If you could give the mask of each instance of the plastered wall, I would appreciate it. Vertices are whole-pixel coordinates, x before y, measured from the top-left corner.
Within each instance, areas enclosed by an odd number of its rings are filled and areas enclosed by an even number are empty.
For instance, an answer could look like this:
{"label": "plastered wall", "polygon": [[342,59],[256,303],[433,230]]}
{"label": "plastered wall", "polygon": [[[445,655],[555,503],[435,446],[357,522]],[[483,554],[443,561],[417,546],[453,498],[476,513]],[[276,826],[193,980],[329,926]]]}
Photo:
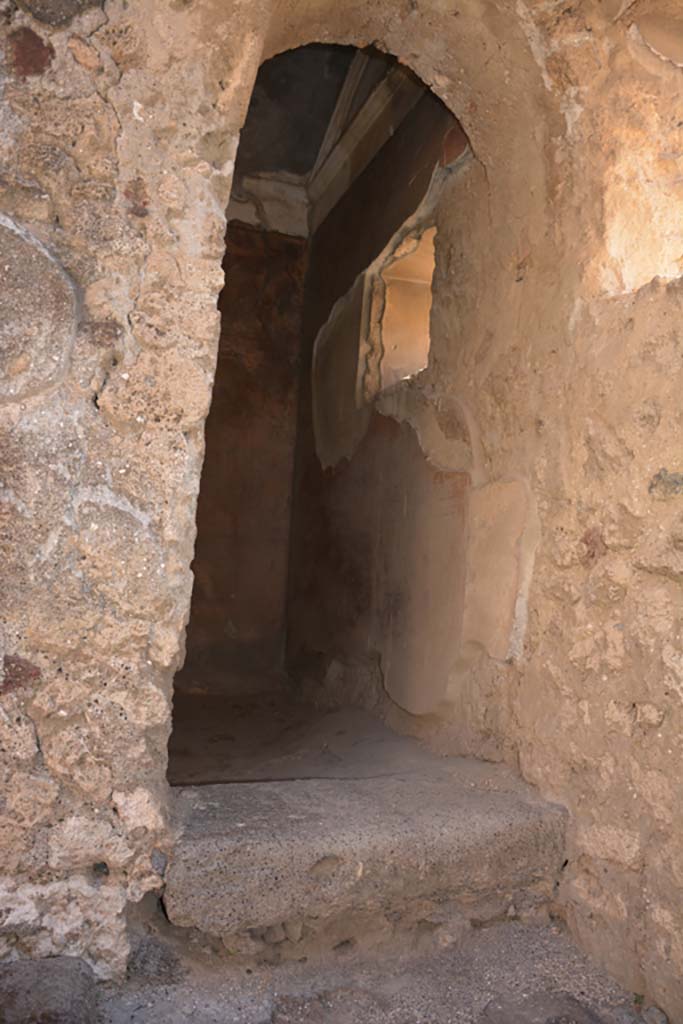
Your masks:
{"label": "plastered wall", "polygon": [[266,684],[271,676],[282,669],[285,638],[285,605],[290,525],[290,510],[296,428],[303,285],[307,253],[305,240],[232,222],[228,226],[225,257],[226,285],[219,301],[221,320],[218,362],[206,432],[206,448],[197,513],[197,538],[193,568],[195,577],[184,664],[174,683],[179,688],[224,693]]}
{"label": "plastered wall", "polygon": [[[460,647],[466,558],[466,512],[470,479],[465,467],[432,460],[411,416],[421,391],[392,379],[392,337],[399,321],[412,344],[416,322],[396,307],[394,274],[423,237],[432,247],[434,206],[445,179],[467,155],[467,141],[454,116],[431,93],[424,96],[313,235],[306,291],[302,360],[305,382],[299,417],[288,595],[288,664],[294,677],[323,679],[334,661],[344,664],[347,679],[373,672],[391,698],[410,713],[423,714],[438,707]],[[428,362],[431,274],[418,286],[417,320],[423,354],[416,373]],[[378,412],[377,393],[383,388],[391,397]],[[399,394],[405,398],[405,409],[394,410]],[[408,297],[409,312],[415,312],[415,295]]]}
{"label": "plastered wall", "polygon": [[431,363],[422,383],[426,418],[446,440],[467,434],[476,486],[518,480],[528,509],[514,651],[505,660],[477,650],[451,689],[451,723],[459,749],[510,759],[547,794],[568,804],[572,823],[563,901],[574,934],[626,984],[645,991],[676,1019],[683,1013],[683,842],[680,821],[682,663],[681,655],[680,272],[681,124],[680,10],[671,0],[606,0],[579,5],[483,0],[366,3],[274,0],[240,5],[210,0],[97,4],[57,0],[45,21],[44,5],[25,0],[1,6],[3,39],[0,222],[3,317],[1,420],[2,611],[0,897],[3,956],[85,953],[103,976],[122,972],[127,954],[124,907],[162,882],[172,843],[166,827],[165,753],[172,674],[182,658],[190,596],[195,507],[216,352],[224,220],[237,137],[261,57],[313,40],[380,45],[406,62],[454,109],[470,138],[476,160],[438,208]]}

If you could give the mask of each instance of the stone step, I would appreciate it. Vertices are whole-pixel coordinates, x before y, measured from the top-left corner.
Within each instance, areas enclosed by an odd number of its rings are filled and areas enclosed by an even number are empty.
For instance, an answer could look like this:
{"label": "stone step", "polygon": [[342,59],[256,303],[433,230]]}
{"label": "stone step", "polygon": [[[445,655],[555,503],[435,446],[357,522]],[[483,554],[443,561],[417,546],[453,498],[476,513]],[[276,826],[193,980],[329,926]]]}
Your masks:
{"label": "stone step", "polygon": [[307,956],[326,949],[379,947],[409,933],[418,943],[449,944],[470,923],[484,923],[504,915],[525,917],[541,910],[551,899],[564,857],[565,811],[545,802],[504,767],[465,759],[432,757],[424,760],[419,770],[357,778],[294,779],[183,787],[173,791],[179,836],[167,874],[164,901],[170,922],[220,937],[231,952],[277,959]]}
{"label": "stone step", "polygon": [[464,943],[419,955],[350,957],[344,954],[309,961],[262,964],[251,970],[205,936],[172,927],[147,901],[131,937],[136,947],[124,985],[102,987],[97,1024],[280,1024],[561,1024],[666,1024],[666,1018],[653,1007],[642,1016],[632,994],[622,990],[574,946],[566,932],[556,924],[541,926],[507,921],[471,931]]}

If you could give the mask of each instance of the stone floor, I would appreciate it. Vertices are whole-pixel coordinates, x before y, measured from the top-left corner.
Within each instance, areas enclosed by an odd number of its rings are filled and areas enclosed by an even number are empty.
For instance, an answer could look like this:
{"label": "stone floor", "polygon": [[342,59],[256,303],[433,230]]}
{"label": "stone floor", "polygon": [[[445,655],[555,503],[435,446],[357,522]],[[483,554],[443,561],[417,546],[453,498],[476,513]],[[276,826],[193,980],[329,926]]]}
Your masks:
{"label": "stone floor", "polygon": [[565,811],[542,800],[507,767],[463,758],[438,756],[413,738],[397,735],[365,711],[350,708],[326,712],[294,705],[283,693],[226,701],[197,696],[175,703],[178,727],[171,757],[177,839],[166,876],[165,905],[171,922],[219,936],[231,950],[272,959],[296,959],[343,945],[370,948],[438,943],[444,936],[509,913],[528,915],[550,905],[564,858]]}
{"label": "stone floor", "polygon": [[173,730],[169,746],[169,780],[173,786],[256,780],[264,781],[308,778],[365,777],[381,772],[389,774],[400,768],[419,768],[430,757],[421,745],[391,732],[375,717],[359,709],[349,708],[336,711],[325,711],[294,701],[285,686],[260,692],[228,696],[198,692],[194,693],[176,692],[174,700]]}
{"label": "stone floor", "polygon": [[[98,1024],[471,1024],[634,1024],[643,1020],[635,1001],[578,952],[560,925],[548,917],[548,886],[557,867],[557,839],[562,812],[545,804],[506,767],[435,756],[415,740],[393,734],[373,717],[354,708],[325,712],[293,704],[285,689],[228,698],[205,693],[176,694],[169,777],[175,787],[179,829],[186,830],[169,870],[170,886],[177,866],[183,863],[185,899],[191,905],[193,888],[201,892],[203,874],[211,875],[210,898],[180,927],[169,920],[161,904],[149,898],[140,910],[127,984],[100,988]],[[478,918],[459,909],[421,942],[419,929],[406,932],[404,944],[376,948],[364,941],[316,942],[320,895],[299,886],[301,856],[335,869],[318,875],[333,903],[337,864],[372,862],[378,846],[386,845],[386,875],[369,870],[372,879],[391,890],[402,870],[412,899],[431,895],[439,905],[451,906],[446,886],[433,884],[427,850],[465,849],[467,871],[483,876],[493,898]],[[277,894],[274,916],[279,922],[291,912],[309,931],[309,942],[279,940],[252,957],[221,939],[221,912],[244,917],[252,902],[268,925],[268,886]],[[525,917],[507,874],[506,856],[495,857],[499,839],[506,836],[531,871],[538,865],[546,901]],[[373,915],[394,923],[398,913],[374,899],[374,882],[362,894],[362,930],[373,933]],[[276,852],[276,879],[258,873]],[[310,825],[310,838],[300,842],[301,825]],[[415,881],[427,878],[425,894]],[[329,845],[334,856],[319,856]],[[400,831],[412,821],[411,833]]]}
{"label": "stone floor", "polygon": [[275,966],[247,967],[234,963],[197,932],[182,932],[159,920],[148,924],[131,965],[130,976],[124,987],[107,987],[100,992],[100,1024],[348,1024],[638,1024],[643,1020],[636,1002],[579,953],[560,926],[537,927],[511,922],[475,931],[463,943],[430,955],[373,959],[342,951],[325,964],[291,963]]}
{"label": "stone floor", "polygon": [[[48,1019],[55,1024],[667,1024],[654,1007],[643,1017],[640,1005],[578,951],[553,915],[552,884],[561,864],[563,813],[544,802],[505,766],[437,756],[412,739],[393,734],[369,714],[353,709],[324,712],[296,705],[280,690],[228,699],[206,694],[178,695],[170,767],[181,836],[169,869],[166,905],[151,895],[132,911],[133,952],[125,984],[94,987],[91,973],[78,961],[65,964],[62,982],[47,977],[40,963],[8,968],[0,978],[0,1024],[27,1024]],[[182,927],[168,919],[179,864],[191,920]],[[251,951],[234,947],[224,934],[237,925],[257,938]],[[318,926],[331,906],[359,912],[337,915],[335,942]],[[253,923],[271,926],[299,922],[297,932],[267,937]],[[375,940],[389,930],[398,941],[383,945]]]}

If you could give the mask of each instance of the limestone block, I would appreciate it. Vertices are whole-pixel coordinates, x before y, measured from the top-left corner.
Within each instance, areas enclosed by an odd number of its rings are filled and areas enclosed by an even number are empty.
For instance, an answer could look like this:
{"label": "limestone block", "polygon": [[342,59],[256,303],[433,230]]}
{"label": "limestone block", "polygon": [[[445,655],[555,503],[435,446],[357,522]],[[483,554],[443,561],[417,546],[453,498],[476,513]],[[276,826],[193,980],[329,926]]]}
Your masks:
{"label": "limestone block", "polygon": [[53,808],[59,792],[59,787],[55,782],[45,775],[20,771],[15,771],[12,775],[12,783],[7,799],[7,805],[14,818],[25,827],[30,827],[39,823],[45,819]]}
{"label": "limestone block", "polygon": [[66,818],[51,830],[49,840],[49,863],[52,868],[72,870],[79,868],[90,868],[97,863],[106,863],[109,868],[121,868],[129,862],[134,852],[122,836],[118,835],[109,822],[79,815]]}
{"label": "limestone block", "polygon": [[15,693],[4,698],[0,707],[0,745],[1,759],[14,764],[22,762],[31,762],[36,757],[38,750],[34,726],[23,710],[20,699]]}
{"label": "limestone block", "polygon": [[[527,788],[522,795],[506,787],[506,773],[497,768],[483,781],[479,764],[465,759],[434,759],[427,770],[354,779],[297,779],[240,786],[209,785],[174,789],[176,819],[180,834],[166,874],[165,906],[170,920],[181,927],[199,927],[205,932],[225,938],[247,931],[278,925],[270,934],[272,941],[285,939],[284,921],[303,920],[319,933],[333,923],[358,913],[408,915],[414,910],[441,931],[436,941],[455,941],[463,927],[458,915],[469,919],[486,913],[486,905],[498,905],[500,893],[516,893],[520,904],[550,890],[564,856],[564,812],[559,806],[542,803]],[[439,906],[426,912],[425,905],[437,892]]]}
{"label": "limestone block", "polygon": [[113,792],[113,801],[119,815],[127,829],[132,830],[139,828],[144,828],[151,832],[161,831],[164,825],[164,821],[159,801],[155,799],[152,793],[140,786],[131,792]]}
{"label": "limestone block", "polygon": [[503,660],[509,656],[517,602],[522,576],[522,539],[527,517],[528,501],[525,486],[518,481],[492,483],[471,491],[469,510],[469,534],[463,632],[463,644],[476,643],[484,647],[492,658]]}
{"label": "limestone block", "polygon": [[203,422],[208,412],[211,395],[211,377],[195,362],[172,349],[161,354],[150,351],[142,351],[134,365],[111,376],[100,398],[100,408],[109,421],[119,428],[128,426],[139,429],[152,426],[186,430]]}
{"label": "limestone block", "polygon": [[73,284],[44,246],[8,218],[0,215],[0,404],[19,400],[36,393],[58,382],[65,371],[75,338],[76,326],[76,299]]}
{"label": "limestone block", "polygon": [[149,529],[145,516],[130,510],[88,499],[79,506],[78,524],[81,528],[76,542],[82,558],[81,568],[89,583],[108,601],[122,610],[135,615],[155,614],[162,615],[168,602],[163,558],[158,541]]}
{"label": "limestone block", "polygon": [[641,843],[639,835],[624,828],[605,824],[595,824],[591,825],[582,825],[577,836],[577,846],[584,852],[600,860],[609,860],[635,869],[639,866],[641,859]]}
{"label": "limestone block", "polygon": [[90,748],[89,736],[80,724],[71,724],[41,734],[41,748],[47,768],[71,790],[95,801],[105,801],[110,794],[112,773],[109,768],[98,759]]}
{"label": "limestone block", "polygon": [[81,957],[94,966],[99,977],[108,978],[120,975],[125,969],[129,948],[124,919],[122,914],[125,904],[124,889],[112,884],[96,886],[83,877],[74,877],[68,880],[37,884],[21,882],[3,875],[0,879],[0,941],[5,938],[24,955],[36,958],[67,956]]}

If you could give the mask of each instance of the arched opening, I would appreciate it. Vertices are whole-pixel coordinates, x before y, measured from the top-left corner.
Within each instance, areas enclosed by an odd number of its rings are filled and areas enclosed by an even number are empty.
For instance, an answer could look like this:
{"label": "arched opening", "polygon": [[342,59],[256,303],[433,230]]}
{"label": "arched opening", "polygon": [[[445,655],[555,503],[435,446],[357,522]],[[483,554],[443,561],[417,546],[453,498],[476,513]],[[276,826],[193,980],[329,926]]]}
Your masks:
{"label": "arched opening", "polygon": [[[410,734],[441,727],[443,704],[481,651],[508,658],[516,610],[525,491],[517,482],[486,486],[470,417],[456,397],[433,402],[436,353],[447,334],[439,295],[457,289],[454,242],[445,250],[440,233],[442,209],[466,202],[475,163],[464,131],[443,102],[395,58],[375,50],[317,44],[282,53],[261,65],[244,128],[228,215],[220,350],[199,503],[194,592],[185,666],[177,676],[169,770],[181,832],[167,876],[164,900],[170,920],[218,935],[232,951],[270,961],[393,943],[403,932],[431,944],[465,912],[476,919],[502,913],[512,892],[533,906],[547,899],[561,847],[562,819],[554,809],[540,805],[529,823],[527,802],[503,781],[493,803],[479,765],[448,763]],[[499,835],[505,818],[505,837],[472,891],[480,845]],[[534,833],[539,863],[527,859],[528,828]]]}
{"label": "arched opening", "polygon": [[[373,49],[314,44],[271,58],[259,70],[238,151],[226,233],[226,285],[220,299],[221,335],[199,502],[194,591],[185,664],[177,677],[169,775],[172,783],[209,783],[263,776],[295,772],[297,760],[326,715],[310,708],[321,701],[372,706],[385,698],[414,713],[435,710],[458,652],[463,611],[466,473],[431,463],[409,418],[386,409],[428,365],[437,204],[446,183],[468,159],[467,139],[452,114],[416,76],[390,56]],[[321,751],[330,740],[322,734],[316,742]],[[348,722],[349,737],[364,727]]]}
{"label": "arched opening", "polygon": [[[500,917],[527,911],[527,861],[583,943],[639,992],[655,994],[673,1017],[683,1017],[681,916],[671,884],[682,863],[675,809],[682,664],[678,653],[681,562],[679,406],[680,237],[669,209],[682,181],[670,101],[681,85],[675,0],[590,0],[578,5],[479,0],[180,2],[153,4],[20,0],[2,5],[6,158],[0,191],[6,314],[0,402],[3,425],[2,533],[4,580],[0,737],[4,760],[1,957],[83,955],[106,977],[123,971],[128,950],[123,908],[166,885],[169,915],[219,935],[296,943],[324,914],[323,898],[349,891],[396,914],[456,891],[453,848],[470,854],[456,894],[468,920],[490,921],[467,886],[474,879]],[[341,787],[343,756],[320,741],[330,779],[267,783],[172,788],[165,784],[173,675],[183,659],[205,421],[211,398],[225,225],[238,139],[260,63],[314,40],[393,52],[461,119],[473,150],[445,180],[433,210],[402,203],[401,173],[414,188],[425,181],[414,142],[431,120],[424,97],[409,111],[410,77],[387,67],[367,91],[378,100],[358,122],[351,85],[371,73],[347,50],[338,93],[306,84],[304,107],[323,120],[314,142],[302,135],[289,166],[268,132],[256,132],[272,162],[244,168],[245,130],[228,240],[233,316],[214,397],[214,433],[202,500],[196,605],[176,707],[171,778],[183,747],[192,756],[192,707],[207,780],[216,779],[217,755],[249,719],[293,728],[289,775],[299,774],[312,723],[290,723],[294,703],[368,705],[392,726],[440,725],[444,751],[486,759],[494,793],[505,785],[490,763],[503,759],[569,811],[566,855],[530,840],[510,875],[513,793],[495,802],[478,852],[457,831],[450,775],[445,794],[412,788],[423,775]],[[252,500],[216,554],[205,528],[213,513],[218,535],[238,478]],[[193,914],[182,912],[179,891],[199,864],[207,873]],[[402,825],[394,847],[384,842],[381,791]],[[243,688],[252,704],[224,715],[226,678]],[[389,130],[376,152],[365,126],[387,108]],[[256,865],[271,892],[289,891],[289,903],[259,904]],[[249,762],[263,774],[266,736],[260,725]],[[427,833],[443,856],[444,873],[428,874]],[[412,256],[429,253],[433,231],[435,269],[415,268]],[[353,205],[362,180],[380,201]],[[273,885],[275,861],[297,885]],[[196,809],[171,830],[167,811]],[[531,797],[532,824],[552,814]],[[466,530],[459,526],[459,480],[464,484]],[[391,231],[377,230],[377,211],[392,219]],[[437,842],[437,809],[450,844]],[[215,806],[220,828],[200,816]]]}

